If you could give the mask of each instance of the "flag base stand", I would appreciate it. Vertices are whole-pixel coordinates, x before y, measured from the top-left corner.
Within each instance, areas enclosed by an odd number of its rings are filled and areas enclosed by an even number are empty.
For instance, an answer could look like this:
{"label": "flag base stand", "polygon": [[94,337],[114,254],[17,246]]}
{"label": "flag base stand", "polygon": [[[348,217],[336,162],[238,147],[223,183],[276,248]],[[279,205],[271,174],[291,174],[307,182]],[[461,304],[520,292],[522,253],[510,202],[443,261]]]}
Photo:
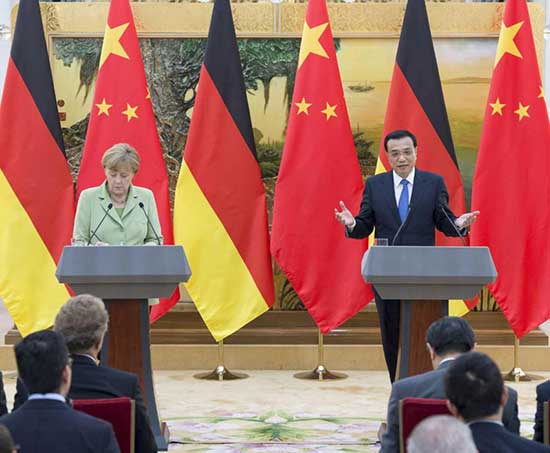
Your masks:
{"label": "flag base stand", "polygon": [[513,382],[528,382],[546,379],[544,377],[536,375],[525,373],[519,365],[519,347],[520,343],[518,338],[516,336],[514,339],[514,365],[511,371],[509,372],[503,377],[504,381]]}
{"label": "flag base stand", "polygon": [[193,376],[196,378],[203,380],[210,380],[223,381],[243,379],[248,378],[248,375],[244,373],[232,372],[227,369],[224,364],[224,345],[223,340],[218,342],[218,366],[211,372],[199,373]]}
{"label": "flag base stand", "polygon": [[320,330],[318,330],[318,364],[316,368],[312,371],[305,372],[301,372],[294,374],[295,378],[306,380],[317,380],[319,381],[344,379],[348,377],[346,374],[342,373],[332,372],[326,369],[327,368],[323,365],[324,361],[324,347],[323,336]]}

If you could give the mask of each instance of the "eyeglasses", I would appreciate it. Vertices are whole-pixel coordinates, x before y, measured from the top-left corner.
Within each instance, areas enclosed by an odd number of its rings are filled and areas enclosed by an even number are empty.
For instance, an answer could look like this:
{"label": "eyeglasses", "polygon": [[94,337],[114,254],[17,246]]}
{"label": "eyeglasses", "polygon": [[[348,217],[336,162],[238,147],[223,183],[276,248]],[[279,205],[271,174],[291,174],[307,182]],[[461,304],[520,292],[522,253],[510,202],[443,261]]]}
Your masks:
{"label": "eyeglasses", "polygon": [[409,149],[406,150],[400,151],[392,151],[388,152],[389,157],[393,159],[396,159],[401,156],[408,158],[413,156],[415,150]]}

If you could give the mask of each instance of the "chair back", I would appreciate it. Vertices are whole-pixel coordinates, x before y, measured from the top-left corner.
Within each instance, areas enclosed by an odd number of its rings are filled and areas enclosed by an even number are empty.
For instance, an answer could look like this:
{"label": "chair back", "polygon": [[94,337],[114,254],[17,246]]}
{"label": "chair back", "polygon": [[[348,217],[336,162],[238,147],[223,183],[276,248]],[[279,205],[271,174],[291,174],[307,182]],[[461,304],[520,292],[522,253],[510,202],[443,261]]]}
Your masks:
{"label": "chair back", "polygon": [[120,397],[116,398],[94,399],[77,399],[73,400],[73,408],[92,416],[107,421],[112,425],[121,453],[134,453],[135,445],[134,446],[135,432],[135,402],[131,398],[125,397]]}
{"label": "chair back", "polygon": [[451,415],[446,404],[446,400],[439,399],[419,398],[408,397],[399,401],[399,408],[400,452],[406,453],[406,444],[409,436],[417,424],[427,417],[435,415]]}

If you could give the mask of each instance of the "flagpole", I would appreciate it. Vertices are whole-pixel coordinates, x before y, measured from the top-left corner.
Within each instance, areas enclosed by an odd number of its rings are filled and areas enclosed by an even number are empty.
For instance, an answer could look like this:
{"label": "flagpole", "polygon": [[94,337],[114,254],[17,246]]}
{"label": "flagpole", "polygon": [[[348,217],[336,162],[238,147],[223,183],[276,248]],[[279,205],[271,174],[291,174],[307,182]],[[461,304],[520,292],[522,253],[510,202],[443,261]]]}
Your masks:
{"label": "flagpole", "polygon": [[232,372],[227,369],[224,364],[224,343],[222,339],[218,343],[218,364],[216,368],[211,372],[199,373],[194,376],[195,378],[203,380],[215,380],[219,381],[243,379],[248,378],[248,375],[244,373]]}
{"label": "flagpole", "polygon": [[526,382],[539,380],[543,380],[545,377],[525,373],[520,366],[519,361],[519,355],[520,341],[518,337],[514,335],[514,361],[512,370],[505,375],[504,378],[505,381],[522,382]]}
{"label": "flagpole", "polygon": [[310,380],[317,380],[321,381],[326,380],[332,380],[343,379],[347,378],[347,375],[343,373],[332,372],[327,369],[324,365],[324,339],[323,335],[318,328],[318,363],[316,367],[313,371],[301,372],[295,374],[294,377],[299,379]]}

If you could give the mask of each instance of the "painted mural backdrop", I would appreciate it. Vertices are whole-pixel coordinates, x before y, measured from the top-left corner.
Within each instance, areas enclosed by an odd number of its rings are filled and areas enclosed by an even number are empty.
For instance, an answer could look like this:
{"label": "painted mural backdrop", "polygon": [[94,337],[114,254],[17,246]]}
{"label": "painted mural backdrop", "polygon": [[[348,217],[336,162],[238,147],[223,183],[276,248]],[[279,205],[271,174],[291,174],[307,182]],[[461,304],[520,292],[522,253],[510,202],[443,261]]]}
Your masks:
{"label": "painted mural backdrop", "polygon": [[[273,192],[281,157],[300,44],[300,39],[255,39],[239,39],[239,45],[259,160],[271,210]],[[445,38],[434,41],[451,128],[469,208],[473,172],[496,47],[496,38]],[[147,38],[140,41],[158,128],[169,174],[172,193],[176,183],[194,102],[205,45],[205,39]],[[380,38],[347,38],[335,40],[350,119],[358,156],[364,177],[373,174],[379,147],[398,39]],[[67,151],[73,174],[77,173],[90,110],[101,48],[101,40],[88,38],[53,38],[52,69]],[[303,309],[302,304],[279,269],[275,269],[277,309]],[[418,152],[423,152],[420,142]]]}

